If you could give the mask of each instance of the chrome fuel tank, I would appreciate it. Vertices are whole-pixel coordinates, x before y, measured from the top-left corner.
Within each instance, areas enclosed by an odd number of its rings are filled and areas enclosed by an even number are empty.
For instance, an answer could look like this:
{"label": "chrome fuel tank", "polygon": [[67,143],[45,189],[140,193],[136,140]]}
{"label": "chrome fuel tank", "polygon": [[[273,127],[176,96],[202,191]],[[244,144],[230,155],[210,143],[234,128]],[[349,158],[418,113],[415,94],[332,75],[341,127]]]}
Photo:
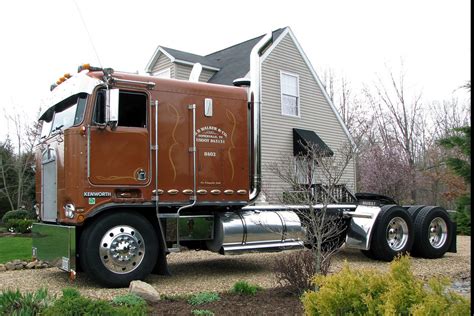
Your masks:
{"label": "chrome fuel tank", "polygon": [[270,211],[248,210],[237,212],[227,212],[216,215],[214,240],[206,242],[209,250],[224,254],[255,251],[277,251],[294,248],[303,248],[304,231],[299,218],[295,212],[289,211]]}

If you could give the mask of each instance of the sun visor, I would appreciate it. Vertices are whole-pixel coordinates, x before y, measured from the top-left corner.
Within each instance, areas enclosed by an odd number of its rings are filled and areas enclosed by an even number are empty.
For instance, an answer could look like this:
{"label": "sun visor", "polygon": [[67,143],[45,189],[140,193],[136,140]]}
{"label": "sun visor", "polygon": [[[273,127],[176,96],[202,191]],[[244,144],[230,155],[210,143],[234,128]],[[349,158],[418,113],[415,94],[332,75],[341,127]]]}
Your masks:
{"label": "sun visor", "polygon": [[84,93],[91,94],[96,86],[103,83],[101,80],[87,76],[88,70],[76,74],[59,85],[53,90],[47,99],[45,103],[46,107],[41,113],[39,120],[47,120],[51,116],[54,111],[55,106],[64,100],[72,96],[80,93]]}

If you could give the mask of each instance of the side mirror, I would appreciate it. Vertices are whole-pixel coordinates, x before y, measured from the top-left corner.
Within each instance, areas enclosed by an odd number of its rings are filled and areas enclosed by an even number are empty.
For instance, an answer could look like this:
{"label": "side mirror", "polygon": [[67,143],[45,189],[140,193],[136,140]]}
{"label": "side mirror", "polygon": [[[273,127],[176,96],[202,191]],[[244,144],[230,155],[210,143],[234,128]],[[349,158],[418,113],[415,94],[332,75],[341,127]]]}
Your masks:
{"label": "side mirror", "polygon": [[106,123],[114,127],[117,125],[119,117],[119,89],[107,89],[106,92]]}

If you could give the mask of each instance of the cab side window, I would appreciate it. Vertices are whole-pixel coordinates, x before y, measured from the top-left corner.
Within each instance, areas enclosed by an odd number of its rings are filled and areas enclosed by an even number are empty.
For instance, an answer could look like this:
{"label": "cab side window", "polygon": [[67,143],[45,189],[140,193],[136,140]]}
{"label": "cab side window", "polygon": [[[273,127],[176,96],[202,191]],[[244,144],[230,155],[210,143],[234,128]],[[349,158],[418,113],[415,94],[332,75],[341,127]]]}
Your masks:
{"label": "cab side window", "polygon": [[[127,91],[120,91],[119,98],[119,107],[118,126],[127,127],[137,127],[146,128],[147,116],[146,106],[147,104],[147,98],[146,94]],[[106,89],[98,91],[93,117],[93,122],[97,124],[102,124],[106,123],[105,111]]]}
{"label": "cab side window", "polygon": [[145,94],[125,91],[120,91],[119,100],[119,109],[118,126],[131,127],[137,127],[146,128],[146,101],[147,99]]}

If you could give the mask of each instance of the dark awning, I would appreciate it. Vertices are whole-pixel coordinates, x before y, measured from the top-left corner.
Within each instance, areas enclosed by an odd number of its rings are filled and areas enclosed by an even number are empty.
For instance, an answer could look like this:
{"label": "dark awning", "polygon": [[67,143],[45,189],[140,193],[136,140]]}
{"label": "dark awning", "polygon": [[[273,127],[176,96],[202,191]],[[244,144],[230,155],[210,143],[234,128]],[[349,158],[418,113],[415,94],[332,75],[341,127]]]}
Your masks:
{"label": "dark awning", "polygon": [[313,131],[293,128],[293,148],[294,156],[303,155],[307,155],[309,148],[315,146],[315,148],[318,152],[320,157],[325,157],[332,156],[335,154],[324,141]]}

